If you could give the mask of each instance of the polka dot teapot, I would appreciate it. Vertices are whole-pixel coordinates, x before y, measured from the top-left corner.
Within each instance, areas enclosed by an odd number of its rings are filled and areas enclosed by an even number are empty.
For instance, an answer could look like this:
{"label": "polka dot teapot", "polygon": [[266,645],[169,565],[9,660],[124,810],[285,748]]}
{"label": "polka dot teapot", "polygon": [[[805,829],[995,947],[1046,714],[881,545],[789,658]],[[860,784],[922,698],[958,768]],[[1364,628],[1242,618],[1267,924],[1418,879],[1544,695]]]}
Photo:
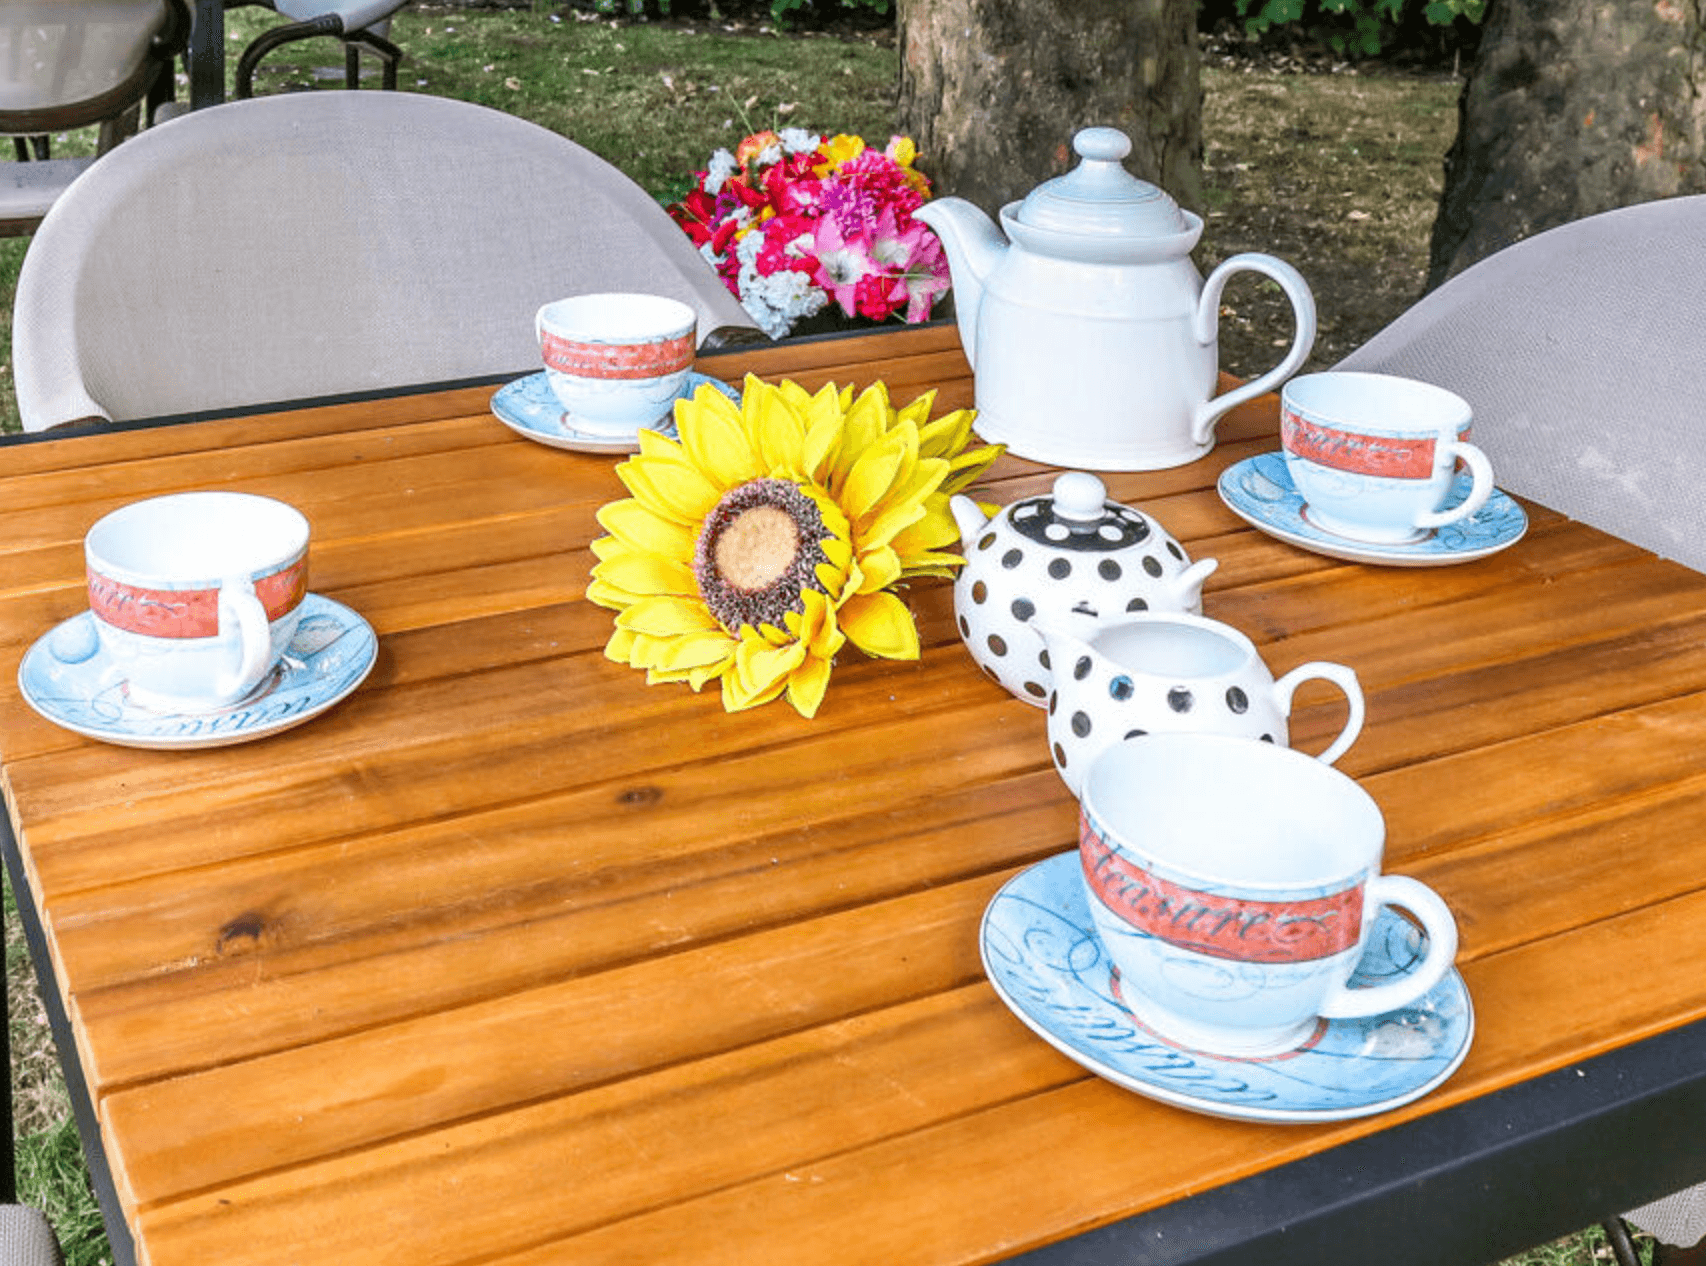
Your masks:
{"label": "polka dot teapot", "polygon": [[1201,586],[1218,565],[1212,558],[1192,563],[1178,543],[1151,516],[1107,498],[1103,481],[1085,472],[1068,472],[1056,478],[1050,495],[1022,499],[989,518],[971,498],[956,495],[951,501],[966,560],[954,587],[957,626],[975,662],[1016,697],[1039,708],[1045,705],[1053,682],[1047,649],[1034,621],[1110,621],[1138,611],[1201,613]]}

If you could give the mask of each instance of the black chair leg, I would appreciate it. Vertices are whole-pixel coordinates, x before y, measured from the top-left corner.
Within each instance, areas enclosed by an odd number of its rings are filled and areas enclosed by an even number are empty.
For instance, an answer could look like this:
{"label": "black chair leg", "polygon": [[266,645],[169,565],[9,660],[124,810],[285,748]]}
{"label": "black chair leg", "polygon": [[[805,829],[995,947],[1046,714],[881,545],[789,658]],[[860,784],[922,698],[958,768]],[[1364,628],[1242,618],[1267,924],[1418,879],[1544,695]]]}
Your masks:
{"label": "black chair leg", "polygon": [[383,69],[382,85],[384,90],[391,91],[396,89],[398,77],[398,65],[402,58],[402,50],[389,40],[365,29],[349,33],[345,36],[346,44],[358,44],[374,50],[381,58]]}
{"label": "black chair leg", "polygon": [[1601,1225],[1618,1266],[1641,1266],[1640,1259],[1632,1240],[1628,1227],[1621,1218],[1611,1218]]}

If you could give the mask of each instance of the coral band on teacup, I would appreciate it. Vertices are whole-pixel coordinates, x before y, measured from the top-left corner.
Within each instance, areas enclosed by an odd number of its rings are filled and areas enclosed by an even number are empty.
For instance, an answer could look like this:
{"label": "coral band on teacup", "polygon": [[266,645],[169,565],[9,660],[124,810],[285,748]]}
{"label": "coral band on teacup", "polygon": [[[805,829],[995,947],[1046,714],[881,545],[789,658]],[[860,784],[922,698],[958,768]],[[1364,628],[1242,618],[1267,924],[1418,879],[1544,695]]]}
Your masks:
{"label": "coral band on teacup", "polygon": [[[1428,479],[1434,475],[1437,457],[1437,430],[1413,436],[1363,434],[1322,423],[1288,407],[1281,414],[1282,445],[1287,453],[1327,468],[1383,478]],[[1467,423],[1458,430],[1458,439],[1467,440],[1471,428]]]}
{"label": "coral band on teacup", "polygon": [[692,365],[696,353],[695,338],[692,332],[671,338],[624,344],[574,341],[545,330],[540,334],[543,363],[550,369],[587,378],[608,379],[647,379],[685,371]]}
{"label": "coral band on teacup", "polygon": [[1091,893],[1133,929],[1176,947],[1227,960],[1257,963],[1302,963],[1332,958],[1357,946],[1361,938],[1364,886],[1360,882],[1317,897],[1270,901],[1197,889],[1150,871],[1108,841],[1087,816],[1080,816],[1080,847],[1084,878]]}
{"label": "coral band on teacup", "polygon": [[[219,587],[171,590],[132,585],[90,570],[87,575],[90,609],[100,619],[119,630],[160,638],[210,638],[220,635]],[[253,578],[253,588],[270,622],[297,608],[307,593],[308,559],[301,555],[293,562],[267,575]]]}

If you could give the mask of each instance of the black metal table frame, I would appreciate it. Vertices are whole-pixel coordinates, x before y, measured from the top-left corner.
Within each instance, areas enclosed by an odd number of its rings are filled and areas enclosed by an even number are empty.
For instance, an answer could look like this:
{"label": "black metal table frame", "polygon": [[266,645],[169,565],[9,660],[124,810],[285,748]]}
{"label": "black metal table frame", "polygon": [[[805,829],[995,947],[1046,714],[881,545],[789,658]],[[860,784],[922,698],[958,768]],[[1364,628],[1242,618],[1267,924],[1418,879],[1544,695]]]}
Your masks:
{"label": "black metal table frame", "polygon": [[[1310,1266],[1336,1262],[1379,1262],[1383,1266],[1486,1266],[1706,1179],[1706,1024],[1705,1019],[1306,1158],[1012,1258],[1023,1266]],[[8,815],[0,824],[0,842],[116,1266],[136,1266],[134,1243],[122,1211],[31,890]],[[363,392],[141,422],[3,437],[0,447],[98,431],[193,423],[198,420],[500,383],[517,375],[509,373],[388,391]],[[1134,1181],[1142,1180],[1144,1140],[1133,1139],[1130,1158]]]}

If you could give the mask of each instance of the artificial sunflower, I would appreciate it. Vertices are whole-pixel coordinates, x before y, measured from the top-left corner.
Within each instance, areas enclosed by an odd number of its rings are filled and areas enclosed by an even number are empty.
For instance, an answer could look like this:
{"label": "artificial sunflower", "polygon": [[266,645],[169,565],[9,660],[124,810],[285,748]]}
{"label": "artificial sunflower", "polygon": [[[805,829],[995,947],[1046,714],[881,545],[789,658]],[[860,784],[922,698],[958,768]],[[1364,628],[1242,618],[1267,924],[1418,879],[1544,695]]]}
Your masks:
{"label": "artificial sunflower", "polygon": [[973,481],[1002,451],[998,445],[966,449],[974,412],[961,409],[930,421],[933,391],[896,411],[880,382],[858,395],[831,384],[812,394],[791,381],[773,384],[748,376],[738,405],[712,386],[702,386],[674,410],[679,442],[642,430],[639,453],[616,468],[631,497],[603,506],[597,518],[609,535],[597,539],[589,600],[618,611],[606,657],[647,671],[649,683],[685,681],[696,691],[718,679],[728,711],[750,708],[784,695],[803,716],[814,716],[826,690],[834,657],[848,641],[873,657],[917,659],[920,645],[912,614],[890,588],[910,576],[950,575],[962,558],[942,549],[959,539],[947,499]]}

